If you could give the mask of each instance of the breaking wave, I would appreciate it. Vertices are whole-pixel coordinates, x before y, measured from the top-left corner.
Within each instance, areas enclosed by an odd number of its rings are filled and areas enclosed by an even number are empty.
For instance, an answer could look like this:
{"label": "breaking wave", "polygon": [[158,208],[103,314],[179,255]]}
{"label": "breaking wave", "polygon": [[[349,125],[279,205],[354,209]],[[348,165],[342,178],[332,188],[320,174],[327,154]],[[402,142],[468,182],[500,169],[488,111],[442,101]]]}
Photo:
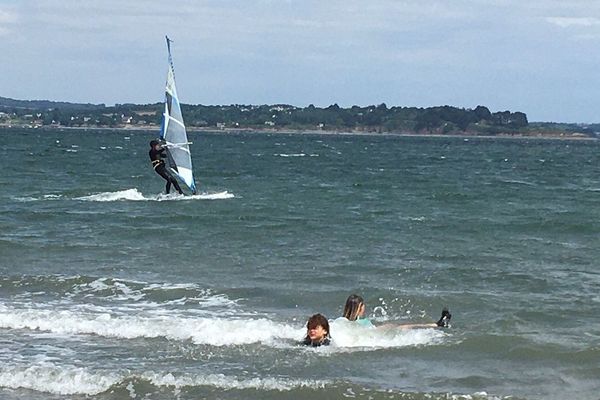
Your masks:
{"label": "breaking wave", "polygon": [[150,371],[134,372],[127,370],[116,371],[96,370],[68,365],[61,366],[48,362],[44,362],[32,366],[6,365],[0,367],[0,388],[16,390],[23,389],[63,396],[83,395],[88,396],[95,396],[109,391],[120,398],[137,398],[144,393],[148,393],[150,386],[156,391],[172,390],[173,398],[179,398],[180,390],[193,390],[201,387],[223,391],[234,390],[248,390],[264,392],[291,392],[297,390],[317,390],[326,398],[347,398],[394,399],[467,400],[519,400],[513,396],[496,396],[482,391],[471,394],[398,392],[391,390],[374,390],[346,382],[317,379],[301,379],[277,376],[254,377],[219,374],[214,373],[202,375],[161,371]]}
{"label": "breaking wave", "polygon": [[[20,329],[68,336],[77,335],[92,335],[126,340],[140,338],[159,338],[175,341],[190,341],[198,345],[229,346],[260,344],[275,347],[295,347],[304,334],[305,315],[300,315],[291,320],[278,320],[257,310],[246,310],[241,299],[231,299],[224,293],[219,293],[194,283],[181,283],[163,282],[151,283],[104,277],[80,276],[25,276],[0,276],[0,286],[11,296],[0,301],[0,329]],[[326,352],[351,351],[373,348],[388,348],[439,344],[447,335],[446,331],[434,329],[405,330],[393,328],[389,329],[368,329],[341,318],[330,321],[333,344]]]}
{"label": "breaking wave", "polygon": [[93,395],[101,393],[107,390],[112,386],[118,383],[122,378],[119,374],[110,372],[98,373],[93,373],[83,368],[67,367],[61,367],[48,363],[39,363],[41,364],[26,367],[22,366],[6,366],[0,367],[0,387],[14,389],[28,389],[40,392],[47,392],[62,395],[84,394]]}
{"label": "breaking wave", "polygon": [[26,389],[61,395],[95,395],[105,392],[114,387],[127,385],[126,389],[131,393],[135,393],[135,386],[145,381],[156,387],[171,387],[177,389],[188,387],[197,387],[206,386],[224,390],[239,389],[253,389],[265,391],[288,391],[298,388],[323,388],[328,382],[307,379],[303,380],[276,377],[256,378],[242,378],[220,374],[209,374],[200,376],[187,374],[176,375],[168,372],[145,372],[139,373],[104,371],[93,371],[89,369],[72,366],[59,366],[49,362],[45,362],[30,366],[4,366],[0,368],[0,387],[14,389]]}
{"label": "breaking wave", "polygon": [[[30,302],[40,296],[45,297],[48,293],[52,293],[59,299],[58,304],[70,304],[74,301],[85,299],[92,299],[96,302],[109,301],[109,305],[130,308],[153,308],[179,304],[183,305],[190,304],[200,308],[205,312],[210,311],[214,314],[228,315],[237,311],[238,305],[236,300],[229,299],[225,294],[215,293],[211,290],[194,283],[152,283],[104,277],[80,276],[62,276],[58,275],[44,276],[26,276],[0,277],[0,287],[19,293],[12,298]],[[46,303],[55,306],[56,302]],[[44,306],[43,302],[40,307]]]}
{"label": "breaking wave", "polygon": [[117,315],[110,310],[97,307],[93,310],[87,309],[68,309],[57,312],[57,309],[16,308],[0,305],[0,328],[21,329],[50,332],[63,335],[78,335],[91,334],[104,337],[124,339],[147,338],[163,338],[168,340],[183,341],[191,340],[193,343],[216,346],[230,346],[256,343],[275,344],[283,339],[294,341],[301,338],[303,330],[284,324],[274,322],[265,318],[247,318],[231,319],[215,317],[196,317],[166,310],[148,310],[126,315]]}
{"label": "breaking wave", "polygon": [[[63,335],[97,335],[103,337],[125,339],[148,338],[161,338],[177,341],[191,341],[197,345],[228,346],[246,345],[258,343],[274,347],[295,347],[304,334],[303,321],[293,325],[287,323],[274,321],[264,317],[236,315],[225,318],[216,316],[196,316],[180,311],[160,309],[132,310],[125,314],[117,314],[115,310],[100,307],[57,310],[51,306],[45,309],[7,306],[0,304],[0,328],[11,329],[24,329],[47,332]],[[447,334],[434,329],[405,330],[399,329],[367,329],[343,321],[337,320],[332,322],[331,326],[334,342],[327,352],[348,351],[355,349],[385,348],[439,344]]]}

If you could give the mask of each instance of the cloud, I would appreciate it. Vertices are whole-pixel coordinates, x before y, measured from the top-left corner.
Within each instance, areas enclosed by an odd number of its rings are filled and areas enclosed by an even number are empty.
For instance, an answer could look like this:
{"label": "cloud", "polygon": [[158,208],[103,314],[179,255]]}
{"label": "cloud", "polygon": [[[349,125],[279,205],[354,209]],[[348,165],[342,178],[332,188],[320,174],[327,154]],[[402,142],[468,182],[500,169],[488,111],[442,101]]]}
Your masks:
{"label": "cloud", "polygon": [[12,12],[5,10],[0,9],[0,23],[3,24],[8,23],[12,23],[16,22],[16,15]]}
{"label": "cloud", "polygon": [[0,36],[5,36],[9,35],[12,31],[11,29],[17,21],[17,16],[14,12],[7,10],[0,9]]}
{"label": "cloud", "polygon": [[[573,98],[565,112],[580,112],[583,108],[573,89],[581,81],[594,81],[600,54],[596,55],[594,43],[600,36],[600,3],[587,0],[445,0],[327,0],[170,0],[146,0],[142,2],[114,0],[0,0],[0,54],[10,54],[12,61],[0,76],[0,88],[10,97],[115,103],[156,101],[162,94],[165,54],[164,34],[176,41],[173,49],[182,99],[187,102],[213,104],[243,102],[253,103],[276,102],[327,104],[334,102],[352,104],[380,103],[423,106],[442,103],[470,106],[483,102],[491,108],[520,108],[545,113],[552,108],[551,100],[560,89]],[[597,115],[591,104],[588,112]]]}
{"label": "cloud", "polygon": [[546,20],[549,23],[558,26],[562,28],[579,27],[589,27],[596,26],[600,25],[600,18],[588,17],[547,17]]}

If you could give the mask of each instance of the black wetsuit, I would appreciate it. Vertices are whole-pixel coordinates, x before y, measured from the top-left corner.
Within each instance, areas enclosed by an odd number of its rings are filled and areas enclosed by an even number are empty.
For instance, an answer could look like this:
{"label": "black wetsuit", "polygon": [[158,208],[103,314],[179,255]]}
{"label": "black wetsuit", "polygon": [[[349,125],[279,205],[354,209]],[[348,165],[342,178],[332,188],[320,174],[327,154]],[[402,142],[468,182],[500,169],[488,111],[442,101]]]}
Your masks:
{"label": "black wetsuit", "polygon": [[328,337],[325,338],[319,342],[315,342],[311,341],[309,337],[306,337],[301,343],[302,345],[314,347],[326,346],[330,345],[330,338]]}
{"label": "black wetsuit", "polygon": [[163,159],[167,157],[165,153],[165,149],[156,150],[153,146],[149,152],[150,158],[154,169],[162,178],[166,180],[166,193],[169,194],[170,190],[172,184],[179,193],[184,194],[178,183],[176,179],[167,171],[165,163]]}

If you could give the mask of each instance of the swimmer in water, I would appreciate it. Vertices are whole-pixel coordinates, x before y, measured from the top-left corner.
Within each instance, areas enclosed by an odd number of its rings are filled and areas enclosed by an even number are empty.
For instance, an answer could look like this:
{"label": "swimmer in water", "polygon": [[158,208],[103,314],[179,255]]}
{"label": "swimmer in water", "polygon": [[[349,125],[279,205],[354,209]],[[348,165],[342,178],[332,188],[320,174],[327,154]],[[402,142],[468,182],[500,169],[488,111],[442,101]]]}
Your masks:
{"label": "swimmer in water", "polygon": [[326,317],[320,314],[315,314],[308,319],[307,326],[307,333],[305,338],[303,339],[302,344],[308,346],[316,347],[329,345],[331,341],[329,323]]}
{"label": "swimmer in water", "polygon": [[[365,310],[366,308],[364,300],[361,296],[355,294],[348,296],[344,309],[343,315],[347,320],[356,322],[362,326],[372,328],[376,327],[369,319],[365,317]],[[418,328],[429,328],[448,327],[451,316],[449,310],[444,307],[441,318],[436,323],[422,324],[386,324],[379,327],[383,328],[415,329]]]}

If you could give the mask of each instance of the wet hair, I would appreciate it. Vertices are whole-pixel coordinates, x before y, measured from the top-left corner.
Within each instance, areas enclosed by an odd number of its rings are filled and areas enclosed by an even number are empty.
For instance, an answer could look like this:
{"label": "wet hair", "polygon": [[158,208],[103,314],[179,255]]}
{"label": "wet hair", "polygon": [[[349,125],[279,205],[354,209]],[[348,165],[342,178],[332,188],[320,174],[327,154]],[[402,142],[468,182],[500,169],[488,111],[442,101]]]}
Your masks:
{"label": "wet hair", "polygon": [[[327,341],[330,339],[330,330],[329,323],[327,319],[324,315],[320,314],[313,314],[308,320],[306,325],[307,331],[314,328],[320,326],[327,331],[324,339]],[[311,341],[308,332],[304,340],[305,343],[310,343]]]}
{"label": "wet hair", "polygon": [[343,313],[343,317],[344,317],[351,321],[356,321],[358,317],[358,313],[360,308],[364,303],[364,299],[360,296],[355,294],[352,294],[347,298]]}
{"label": "wet hair", "polygon": [[316,327],[320,325],[322,327],[328,332],[329,332],[329,324],[327,318],[321,314],[315,314],[309,318],[306,325],[307,329],[311,329]]}
{"label": "wet hair", "polygon": [[160,142],[157,140],[151,140],[150,143],[150,147],[153,147],[159,144]]}

